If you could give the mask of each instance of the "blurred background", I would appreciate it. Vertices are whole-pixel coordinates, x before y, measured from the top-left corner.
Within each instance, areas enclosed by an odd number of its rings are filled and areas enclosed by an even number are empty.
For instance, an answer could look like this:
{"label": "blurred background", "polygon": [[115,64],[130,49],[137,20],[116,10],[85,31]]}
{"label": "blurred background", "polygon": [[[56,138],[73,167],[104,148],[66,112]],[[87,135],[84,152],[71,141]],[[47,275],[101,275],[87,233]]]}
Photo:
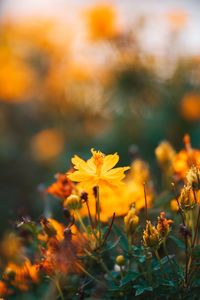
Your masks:
{"label": "blurred background", "polygon": [[41,191],[43,186],[51,182],[55,173],[64,172],[70,167],[70,159],[75,153],[87,158],[91,146],[106,153],[116,152],[120,154],[122,164],[130,162],[133,155],[139,155],[150,163],[153,178],[157,173],[154,150],[160,141],[167,139],[174,145],[177,150],[183,147],[182,138],[185,133],[190,133],[193,147],[200,147],[200,2],[196,0],[186,1],[121,0],[115,1],[73,0],[0,0],[0,184],[0,233],[9,227],[16,219],[25,214],[36,218],[43,213],[45,203]]}

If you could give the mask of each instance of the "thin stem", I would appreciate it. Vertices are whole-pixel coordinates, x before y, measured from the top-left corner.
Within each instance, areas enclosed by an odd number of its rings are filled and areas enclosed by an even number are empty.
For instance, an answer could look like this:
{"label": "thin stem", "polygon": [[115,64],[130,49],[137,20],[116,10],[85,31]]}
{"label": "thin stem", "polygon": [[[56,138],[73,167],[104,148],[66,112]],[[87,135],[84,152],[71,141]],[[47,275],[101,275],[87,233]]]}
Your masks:
{"label": "thin stem", "polygon": [[76,263],[77,267],[82,271],[84,272],[82,273],[84,273],[93,280],[99,283],[101,282],[97,279],[91,274],[86,270],[84,269],[86,268],[82,267],[82,265],[78,263]]}
{"label": "thin stem", "polygon": [[115,217],[115,213],[113,213],[113,216],[111,222],[107,231],[104,236],[104,241],[103,239],[102,247],[104,245],[111,231],[114,221]]}
{"label": "thin stem", "polygon": [[197,221],[195,229],[195,233],[194,238],[192,244],[192,249],[195,245],[198,234],[198,231],[200,219],[200,205],[198,211]]}
{"label": "thin stem", "polygon": [[158,253],[158,250],[153,251],[155,252],[155,255],[159,263],[160,267],[161,271],[162,269],[162,265],[160,259],[160,257]]}
{"label": "thin stem", "polygon": [[98,230],[99,240],[101,240],[101,228],[100,213],[100,197],[99,186],[96,186],[97,193],[96,196],[97,214],[97,224]]}
{"label": "thin stem", "polygon": [[107,267],[103,260],[102,259],[101,257],[98,261],[102,268],[110,277],[114,282],[118,284],[118,282],[114,277],[110,271]]}
{"label": "thin stem", "polygon": [[179,208],[179,212],[181,216],[183,225],[185,226],[185,224],[186,226],[184,217],[181,206],[180,205],[179,198],[178,200],[178,195],[176,191],[175,185],[176,184],[172,183],[173,191],[174,189],[175,198],[177,202],[177,204]]}
{"label": "thin stem", "polygon": [[172,262],[169,256],[166,244],[166,240],[164,240],[163,245],[163,247],[165,254],[167,257],[172,269],[174,274],[175,274],[177,281],[178,283],[179,280],[176,270],[173,263]]}
{"label": "thin stem", "polygon": [[80,215],[78,210],[75,210],[75,212],[79,221],[81,226],[84,231],[88,234],[88,231],[84,223],[83,222],[82,217]]}
{"label": "thin stem", "polygon": [[123,269],[121,265],[120,268],[120,274],[122,280],[124,276],[124,274]]}
{"label": "thin stem", "polygon": [[185,284],[187,288],[188,284],[188,261],[189,263],[188,256],[188,240],[186,235],[185,238]]}
{"label": "thin stem", "polygon": [[148,207],[147,203],[146,188],[146,183],[145,182],[143,183],[144,193],[145,207],[145,212],[146,222],[148,219]]}
{"label": "thin stem", "polygon": [[62,300],[64,300],[64,296],[60,286],[59,280],[57,279],[54,280],[54,281],[60,297]]}
{"label": "thin stem", "polygon": [[91,214],[88,202],[88,199],[86,202],[85,200],[88,212],[89,219],[92,230],[94,227],[94,226]]}

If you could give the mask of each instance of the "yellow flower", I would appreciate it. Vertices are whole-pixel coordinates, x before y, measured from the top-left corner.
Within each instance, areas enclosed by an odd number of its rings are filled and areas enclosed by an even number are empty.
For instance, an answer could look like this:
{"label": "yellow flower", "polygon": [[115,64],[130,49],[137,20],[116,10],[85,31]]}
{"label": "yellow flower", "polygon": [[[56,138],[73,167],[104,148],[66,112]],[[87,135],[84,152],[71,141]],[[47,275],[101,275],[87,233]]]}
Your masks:
{"label": "yellow flower", "polygon": [[72,158],[72,163],[74,164],[75,172],[71,173],[67,175],[69,179],[76,182],[80,182],[82,186],[87,187],[101,186],[102,187],[115,187],[121,185],[122,183],[121,181],[125,176],[124,172],[130,168],[128,167],[123,167],[113,168],[117,163],[119,161],[119,157],[117,153],[109,155],[104,155],[102,152],[91,149],[92,157],[86,161],[82,160],[81,158],[76,155]]}

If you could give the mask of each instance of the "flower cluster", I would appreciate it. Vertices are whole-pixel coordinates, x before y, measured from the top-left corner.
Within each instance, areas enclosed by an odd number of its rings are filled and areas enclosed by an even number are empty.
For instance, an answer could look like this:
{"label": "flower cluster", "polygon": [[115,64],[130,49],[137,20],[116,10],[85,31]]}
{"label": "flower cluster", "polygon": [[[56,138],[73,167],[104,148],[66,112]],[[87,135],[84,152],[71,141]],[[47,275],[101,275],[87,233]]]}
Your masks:
{"label": "flower cluster", "polygon": [[[110,294],[109,299],[123,294],[129,298],[134,289],[135,295],[152,291],[152,297],[156,296],[156,287],[162,290],[163,282],[170,286],[173,279],[173,285],[179,293],[182,288],[191,290],[198,274],[198,230],[200,221],[199,190],[199,165],[193,164],[187,171],[186,176],[177,188],[174,201],[176,201],[178,215],[174,216],[174,220],[167,218],[164,210],[161,211],[155,224],[153,218],[157,212],[152,203],[153,187],[150,179],[149,168],[145,162],[139,159],[132,162],[131,167],[115,167],[119,159],[118,153],[106,155],[99,151],[91,149],[92,156],[86,161],[77,156],[72,157],[73,168],[65,174],[57,173],[56,181],[44,190],[44,195],[51,195],[59,199],[58,203],[63,214],[59,220],[41,216],[38,222],[33,222],[29,217],[25,217],[16,224],[16,232],[5,235],[0,244],[0,251],[1,255],[0,266],[2,273],[0,281],[0,297],[11,296],[17,290],[27,292],[34,287],[43,284],[43,279],[48,278],[55,288],[52,292],[56,298],[58,292],[60,299],[65,299],[65,294],[69,292],[69,287],[74,285],[72,300],[78,294],[82,293],[83,281],[87,292],[91,294],[98,289],[101,281]],[[177,156],[169,144],[165,142],[156,149],[156,154],[163,171],[167,173]],[[168,254],[167,245],[173,241],[184,249],[184,254],[174,260],[173,255]],[[179,227],[179,232],[174,237],[173,223],[175,228]],[[169,289],[170,296],[175,292]],[[145,289],[140,288],[142,283]],[[167,268],[162,268],[165,263]]]}

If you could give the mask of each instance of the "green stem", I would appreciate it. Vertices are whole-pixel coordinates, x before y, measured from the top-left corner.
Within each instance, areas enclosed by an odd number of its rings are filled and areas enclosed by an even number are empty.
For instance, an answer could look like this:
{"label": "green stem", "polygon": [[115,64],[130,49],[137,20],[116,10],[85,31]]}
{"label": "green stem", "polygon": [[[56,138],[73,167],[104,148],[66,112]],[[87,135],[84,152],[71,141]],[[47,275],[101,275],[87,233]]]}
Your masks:
{"label": "green stem", "polygon": [[62,300],[64,300],[64,296],[61,289],[60,284],[58,279],[55,279],[54,281],[60,297]]}
{"label": "green stem", "polygon": [[177,281],[178,283],[179,280],[176,270],[173,263],[172,262],[169,256],[168,251],[166,245],[166,240],[164,240],[163,245],[164,250],[165,254],[167,257],[172,269],[174,274],[175,274]]}
{"label": "green stem", "polygon": [[85,269],[85,268],[81,266],[82,265],[78,263],[76,264],[81,271],[82,271],[89,277],[93,280],[99,283],[101,282],[97,279],[91,274],[86,270]]}
{"label": "green stem", "polygon": [[124,274],[123,269],[121,265],[120,268],[120,274],[122,280],[124,276]]}
{"label": "green stem", "polygon": [[110,277],[117,285],[118,283],[118,282],[114,277],[110,271],[107,267],[103,260],[102,261],[102,257],[101,259],[100,257],[98,261],[102,268]]}
{"label": "green stem", "polygon": [[95,187],[97,188],[97,193],[96,197],[97,205],[97,224],[98,230],[99,240],[101,240],[101,227],[100,212],[100,195],[99,186]]}
{"label": "green stem", "polygon": [[89,238],[87,227],[86,229],[85,223],[84,225],[81,215],[80,217],[80,215],[78,210],[75,210],[75,212],[79,221],[81,226],[84,232],[85,231],[87,234]]}
{"label": "green stem", "polygon": [[161,271],[162,269],[162,265],[160,259],[160,257],[158,253],[158,250],[153,251],[155,252],[155,254],[160,266]]}

